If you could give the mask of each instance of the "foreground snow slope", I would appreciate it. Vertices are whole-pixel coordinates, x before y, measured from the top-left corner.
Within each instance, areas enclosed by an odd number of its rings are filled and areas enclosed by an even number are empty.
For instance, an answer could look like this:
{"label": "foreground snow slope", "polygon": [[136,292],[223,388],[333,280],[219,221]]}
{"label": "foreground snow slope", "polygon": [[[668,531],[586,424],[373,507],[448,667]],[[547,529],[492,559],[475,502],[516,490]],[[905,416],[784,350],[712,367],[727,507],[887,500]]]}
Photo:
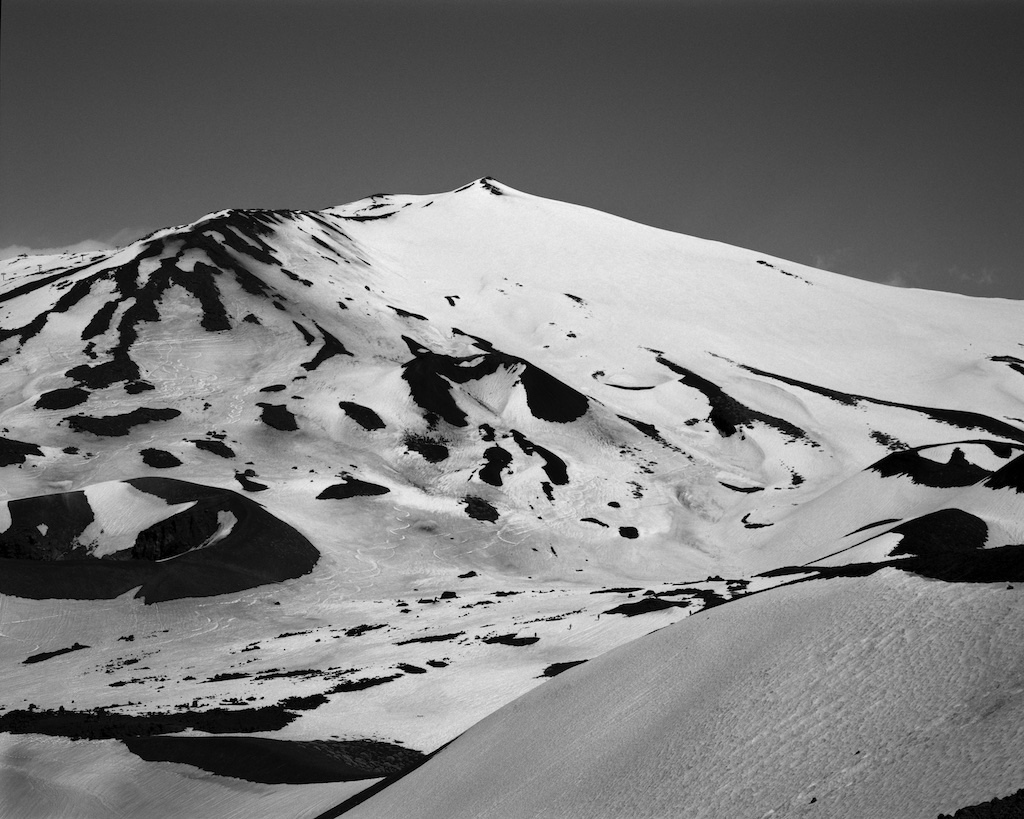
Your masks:
{"label": "foreground snow slope", "polygon": [[1024,640],[1024,593],[1003,587],[950,585],[886,569],[870,577],[805,583],[748,597],[656,632],[560,676],[488,717],[420,768],[351,812],[351,817],[650,817],[795,816],[925,818],[1017,791],[1024,777],[1024,673],[1018,660]]}

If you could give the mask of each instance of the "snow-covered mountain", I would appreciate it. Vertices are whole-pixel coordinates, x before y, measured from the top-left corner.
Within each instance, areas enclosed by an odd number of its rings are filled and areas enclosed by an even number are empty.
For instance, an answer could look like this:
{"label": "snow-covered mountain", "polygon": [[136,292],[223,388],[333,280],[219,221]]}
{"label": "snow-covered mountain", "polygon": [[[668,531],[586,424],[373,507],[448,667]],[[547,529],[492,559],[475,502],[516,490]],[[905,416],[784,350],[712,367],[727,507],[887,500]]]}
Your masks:
{"label": "snow-covered mountain", "polygon": [[[497,711],[408,777],[358,806],[369,815],[430,814],[420,792],[457,815],[680,815],[721,815],[729,776],[744,770],[742,813],[801,816],[803,791],[846,801],[827,815],[923,816],[1016,791],[1024,777],[1013,759],[1023,682],[1004,648],[1021,646],[1019,593],[1006,587],[1024,579],[1024,304],[890,288],[532,196],[487,179],[435,196],[379,196],[323,211],[222,211],[105,254],[6,260],[0,267],[0,652],[8,693],[0,700],[1,806],[11,815],[77,815],[216,816],[267,809],[315,816],[380,777],[401,771]],[[946,704],[926,752],[950,759],[958,743],[986,776],[929,769],[944,785],[890,799],[881,783],[911,751],[898,730],[918,731],[924,694]],[[979,747],[955,703],[967,684],[978,698],[1004,697]],[[815,768],[855,727],[871,756],[845,767]],[[972,660],[975,677],[935,671],[987,640],[1000,647]],[[890,708],[876,724],[856,717],[887,679]],[[715,735],[716,755],[694,762],[690,731]],[[726,726],[741,692],[752,737]],[[762,774],[750,755],[787,766],[792,776]],[[614,719],[596,715],[616,689],[623,694]],[[471,785],[501,772],[518,784]],[[803,754],[791,753],[796,731],[810,737]],[[162,794],[184,787],[189,799],[167,803]],[[779,693],[765,700],[747,695],[761,685]],[[943,644],[943,653],[920,652],[921,641]],[[712,788],[707,765],[728,778]],[[689,778],[657,773],[683,765]]]}

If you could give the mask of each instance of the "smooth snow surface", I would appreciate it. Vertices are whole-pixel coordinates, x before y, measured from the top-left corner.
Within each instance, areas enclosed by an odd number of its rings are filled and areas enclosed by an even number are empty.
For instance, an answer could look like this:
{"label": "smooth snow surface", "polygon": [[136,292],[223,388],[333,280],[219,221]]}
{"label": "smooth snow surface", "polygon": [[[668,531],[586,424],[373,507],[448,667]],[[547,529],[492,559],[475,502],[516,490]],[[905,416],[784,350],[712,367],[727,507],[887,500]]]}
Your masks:
{"label": "smooth snow surface", "polygon": [[123,482],[107,482],[85,488],[85,494],[96,517],[79,538],[83,545],[95,543],[95,548],[91,550],[94,557],[103,557],[132,548],[139,532],[160,521],[195,506],[195,501],[179,504],[168,504],[162,499],[138,490]]}

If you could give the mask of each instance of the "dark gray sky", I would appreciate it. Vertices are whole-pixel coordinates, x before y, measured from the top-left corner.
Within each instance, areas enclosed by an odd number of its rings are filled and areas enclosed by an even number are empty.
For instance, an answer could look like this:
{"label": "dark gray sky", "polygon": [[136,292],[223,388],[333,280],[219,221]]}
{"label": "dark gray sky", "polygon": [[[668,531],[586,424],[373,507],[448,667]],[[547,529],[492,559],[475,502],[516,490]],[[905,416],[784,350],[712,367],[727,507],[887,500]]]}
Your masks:
{"label": "dark gray sky", "polygon": [[1024,2],[921,0],[679,0],[675,2],[595,0],[3,0],[0,51],[0,247],[51,248],[89,240],[121,243],[157,227],[187,222],[221,207],[326,207],[378,192],[427,193],[449,190],[485,174],[530,193],[582,204],[655,226],[722,241],[871,280],[1024,299]]}

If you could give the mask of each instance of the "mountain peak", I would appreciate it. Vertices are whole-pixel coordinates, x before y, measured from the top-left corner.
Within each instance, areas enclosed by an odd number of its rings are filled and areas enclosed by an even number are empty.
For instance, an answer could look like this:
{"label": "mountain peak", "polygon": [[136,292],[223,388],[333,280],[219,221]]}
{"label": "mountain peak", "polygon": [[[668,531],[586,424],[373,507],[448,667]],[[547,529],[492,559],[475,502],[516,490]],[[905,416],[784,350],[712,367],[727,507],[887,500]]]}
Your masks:
{"label": "mountain peak", "polygon": [[[1023,381],[1017,349],[1024,304],[887,288],[527,194],[485,176],[452,192],[429,195],[380,194],[324,210],[225,209],[109,253],[14,264],[0,286],[0,578],[9,702],[34,705],[0,714],[0,729],[125,737],[176,727],[290,732],[269,749],[240,735],[174,759],[218,766],[233,757],[250,777],[279,776],[280,765],[252,760],[338,749],[324,737],[389,737],[431,751],[546,678],[573,666],[589,715],[542,696],[521,701],[532,726],[571,720],[541,736],[571,782],[587,783],[586,760],[604,760],[610,773],[665,725],[655,696],[650,725],[637,732],[633,705],[663,691],[679,719],[735,713],[728,703],[689,699],[678,665],[711,670],[700,691],[728,692],[737,667],[751,692],[785,690],[785,706],[773,710],[742,689],[754,757],[773,742],[760,714],[799,736],[792,714],[808,715],[822,751],[803,761],[771,806],[756,801],[774,785],[780,757],[772,757],[747,813],[808,801],[806,782],[824,782],[836,805],[847,799],[851,745],[820,707],[850,696],[859,715],[865,678],[875,686],[911,678],[903,697],[868,697],[900,704],[904,726],[921,726],[918,692],[932,705],[938,675],[973,663],[932,661],[915,677],[869,669],[879,642],[892,663],[963,636],[959,605],[973,605],[971,627],[1002,641],[1008,582],[1024,579]],[[117,744],[78,783],[128,769],[158,793],[180,790],[186,774],[152,768]],[[491,758],[461,740],[421,769],[437,786],[434,815],[454,815],[442,759]],[[634,805],[684,804],[690,794],[670,777],[633,788]],[[238,813],[236,801],[268,790],[217,787],[220,808],[195,797],[180,812],[195,816]],[[590,752],[586,720],[624,703],[599,757]],[[644,648],[607,653],[655,630],[665,636],[656,676]],[[68,768],[75,747],[42,743],[51,771]],[[910,600],[921,641],[892,640]],[[873,752],[863,760],[876,773],[918,754]],[[1012,708],[993,712],[982,696],[984,725],[1019,725]],[[960,695],[936,724],[961,731]],[[918,604],[926,597],[933,611],[954,613],[930,630]],[[762,660],[783,645],[799,675]],[[358,759],[393,759],[393,748],[359,745]],[[664,753],[696,748],[670,726]],[[57,814],[56,797],[40,809],[10,808],[10,815]],[[61,663],[62,686],[37,669],[41,662]],[[1009,658],[990,678],[1010,691]],[[384,777],[389,766],[376,763],[352,775]],[[842,658],[842,674],[829,674],[820,657]],[[709,722],[693,735],[733,736]],[[793,627],[774,627],[766,611],[780,612]],[[908,815],[851,809],[842,815]],[[976,594],[967,583],[1001,583]],[[875,732],[862,747],[886,748]],[[565,736],[585,750],[566,755]],[[149,750],[171,753],[161,736]],[[533,740],[516,752],[533,759]]]}

